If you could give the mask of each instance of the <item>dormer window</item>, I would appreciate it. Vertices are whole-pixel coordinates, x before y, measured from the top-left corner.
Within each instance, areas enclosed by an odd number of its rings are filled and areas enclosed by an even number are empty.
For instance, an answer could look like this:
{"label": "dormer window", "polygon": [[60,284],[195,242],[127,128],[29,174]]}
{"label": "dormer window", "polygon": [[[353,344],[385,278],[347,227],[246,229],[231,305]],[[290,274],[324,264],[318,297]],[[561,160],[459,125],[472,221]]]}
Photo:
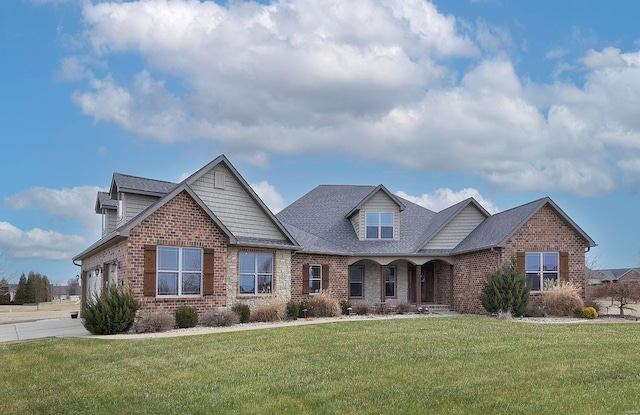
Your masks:
{"label": "dormer window", "polygon": [[394,235],[394,213],[388,213],[368,212],[366,215],[366,239],[393,239]]}

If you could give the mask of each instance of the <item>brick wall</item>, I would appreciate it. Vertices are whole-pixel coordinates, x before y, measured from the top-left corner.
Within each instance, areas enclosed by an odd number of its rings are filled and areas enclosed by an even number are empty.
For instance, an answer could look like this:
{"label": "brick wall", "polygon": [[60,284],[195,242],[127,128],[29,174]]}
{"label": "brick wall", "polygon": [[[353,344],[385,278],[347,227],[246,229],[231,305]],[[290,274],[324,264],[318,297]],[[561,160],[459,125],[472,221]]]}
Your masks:
{"label": "brick wall", "polygon": [[453,295],[453,310],[462,313],[485,313],[484,308],[480,305],[479,297],[487,274],[494,272],[498,265],[499,253],[488,250],[481,251],[455,257],[453,271],[452,291]]}
{"label": "brick wall", "polygon": [[330,255],[321,255],[301,253],[295,253],[291,258],[291,299],[295,301],[299,301],[305,298],[309,298],[309,295],[302,295],[303,263],[319,265],[325,264],[329,265],[329,289],[333,297],[342,300],[348,298],[348,272],[347,257]]}
{"label": "brick wall", "polygon": [[[584,299],[585,275],[585,258],[584,251],[586,247],[585,241],[558,215],[546,204],[528,220],[507,242],[504,249],[497,249],[493,252],[488,250],[460,256],[455,258],[453,287],[454,305],[454,310],[466,313],[486,313],[479,301],[479,296],[487,274],[495,271],[500,262],[504,263],[510,261],[512,256],[520,252],[569,252],[569,280],[579,287]],[[530,303],[534,305],[540,305],[542,300],[542,293],[531,293]]]}
{"label": "brick wall", "polygon": [[[507,261],[518,252],[569,252],[569,280],[580,288],[580,297],[585,298],[586,273],[585,262],[585,255],[586,243],[549,205],[545,205],[507,241],[502,258],[503,262]],[[531,293],[530,304],[541,305],[542,299],[542,293]]]}
{"label": "brick wall", "polygon": [[[196,306],[200,315],[227,305],[227,237],[191,197],[186,192],[182,192],[157,210],[132,229],[128,239],[89,258],[82,260],[82,271],[91,271],[98,264],[117,259],[119,263],[118,272],[118,279],[133,290],[134,296],[141,301],[140,312],[156,311],[174,312],[177,307],[184,304]],[[166,245],[170,246],[212,248],[214,252],[214,295],[200,297],[168,298],[143,297],[144,257],[144,245]]]}

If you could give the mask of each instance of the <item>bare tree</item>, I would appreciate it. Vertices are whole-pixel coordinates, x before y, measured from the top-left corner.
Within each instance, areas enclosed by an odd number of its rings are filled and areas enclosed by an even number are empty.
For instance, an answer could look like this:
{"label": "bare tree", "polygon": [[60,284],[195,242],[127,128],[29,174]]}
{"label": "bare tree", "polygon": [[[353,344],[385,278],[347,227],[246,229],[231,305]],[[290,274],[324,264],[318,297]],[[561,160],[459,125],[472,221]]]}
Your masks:
{"label": "bare tree", "polygon": [[624,316],[624,309],[631,309],[627,305],[633,302],[640,300],[640,284],[636,282],[623,282],[615,281],[613,282],[605,282],[597,287],[594,291],[594,297],[599,298],[611,298],[612,303],[616,303],[619,310],[620,316]]}

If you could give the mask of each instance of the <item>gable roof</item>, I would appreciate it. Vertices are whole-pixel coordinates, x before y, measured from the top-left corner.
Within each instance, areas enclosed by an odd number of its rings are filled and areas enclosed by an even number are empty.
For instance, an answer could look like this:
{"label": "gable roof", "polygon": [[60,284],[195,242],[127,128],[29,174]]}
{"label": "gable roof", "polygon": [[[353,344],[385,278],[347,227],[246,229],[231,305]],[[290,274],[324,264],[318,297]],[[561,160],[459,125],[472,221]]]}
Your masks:
{"label": "gable roof", "polygon": [[378,191],[380,187],[352,185],[319,185],[277,214],[276,216],[301,244],[306,252],[329,253],[347,255],[405,254],[415,251],[423,233],[423,229],[413,225],[417,223],[429,223],[435,213],[425,208],[396,196],[398,203],[404,206],[399,218],[401,240],[360,240],[348,218],[354,211],[353,206],[359,206],[368,197]]}
{"label": "gable roof", "polygon": [[111,198],[115,198],[115,195],[119,192],[124,192],[161,197],[168,193],[178,185],[172,182],[158,180],[129,175],[114,172],[110,188],[110,194]]}
{"label": "gable roof", "polygon": [[420,246],[423,247],[443,229],[462,211],[468,206],[471,205],[478,209],[485,217],[485,218],[491,216],[473,197],[471,197],[446,208],[436,214],[431,222],[427,225],[423,235],[424,239]]}
{"label": "gable roof", "polygon": [[[245,246],[268,246],[273,248],[294,249],[301,249],[295,239],[272,213],[232,165],[225,156],[221,155],[178,184],[119,174],[115,172],[112,184],[112,191],[115,187],[120,191],[132,191],[139,194],[157,194],[161,197],[137,215],[74,257],[73,261],[81,260],[96,250],[107,246],[129,236],[130,231],[136,226],[183,191],[187,193],[224,233],[229,239],[229,244],[241,244]],[[193,190],[189,185],[220,163],[224,164],[244,189],[288,240],[267,240],[259,238],[236,237],[220,220]],[[170,187],[169,191],[161,195],[160,191]]]}
{"label": "gable roof", "polygon": [[563,211],[548,197],[545,197],[528,203],[496,214],[489,217],[479,225],[454,249],[452,253],[459,254],[481,249],[496,247],[504,247],[509,238],[535,214],[544,206],[548,205],[575,231],[582,237],[589,247],[596,246],[595,242]]}
{"label": "gable roof", "polygon": [[[366,199],[382,188],[372,186],[320,185],[281,211],[277,216],[301,244],[305,252],[338,254],[355,256],[372,255],[427,255],[450,256],[495,247],[504,247],[509,238],[535,214],[543,206],[548,205],[576,232],[581,236],[589,247],[596,246],[595,242],[579,227],[548,197],[543,198],[494,215],[489,214],[475,199],[469,198],[437,213],[396,196],[398,202],[406,206],[399,216],[400,232],[400,240],[360,240],[349,219],[362,205]],[[476,207],[486,218],[453,249],[421,249],[468,206]]]}
{"label": "gable roof", "polygon": [[111,199],[108,192],[98,192],[97,195],[95,207],[95,212],[101,214],[103,209],[117,209],[118,205],[117,200]]}
{"label": "gable roof", "polygon": [[358,202],[359,203],[344,216],[349,219],[353,214],[361,209],[373,196],[379,192],[383,192],[388,197],[397,205],[400,211],[404,211],[405,206],[398,197],[394,195],[390,192],[381,184],[376,187],[367,195],[363,199]]}

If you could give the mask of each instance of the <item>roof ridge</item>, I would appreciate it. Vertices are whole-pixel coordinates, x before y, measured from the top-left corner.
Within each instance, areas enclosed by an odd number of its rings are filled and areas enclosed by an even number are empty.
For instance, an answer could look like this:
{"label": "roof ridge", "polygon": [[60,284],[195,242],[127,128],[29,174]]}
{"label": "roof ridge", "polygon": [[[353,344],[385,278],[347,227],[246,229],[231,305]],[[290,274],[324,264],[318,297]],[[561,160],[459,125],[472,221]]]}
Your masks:
{"label": "roof ridge", "polygon": [[124,176],[131,178],[147,180],[158,182],[162,182],[170,184],[179,184],[177,183],[172,181],[157,179],[128,174],[116,172],[114,172],[113,175],[117,175]]}

